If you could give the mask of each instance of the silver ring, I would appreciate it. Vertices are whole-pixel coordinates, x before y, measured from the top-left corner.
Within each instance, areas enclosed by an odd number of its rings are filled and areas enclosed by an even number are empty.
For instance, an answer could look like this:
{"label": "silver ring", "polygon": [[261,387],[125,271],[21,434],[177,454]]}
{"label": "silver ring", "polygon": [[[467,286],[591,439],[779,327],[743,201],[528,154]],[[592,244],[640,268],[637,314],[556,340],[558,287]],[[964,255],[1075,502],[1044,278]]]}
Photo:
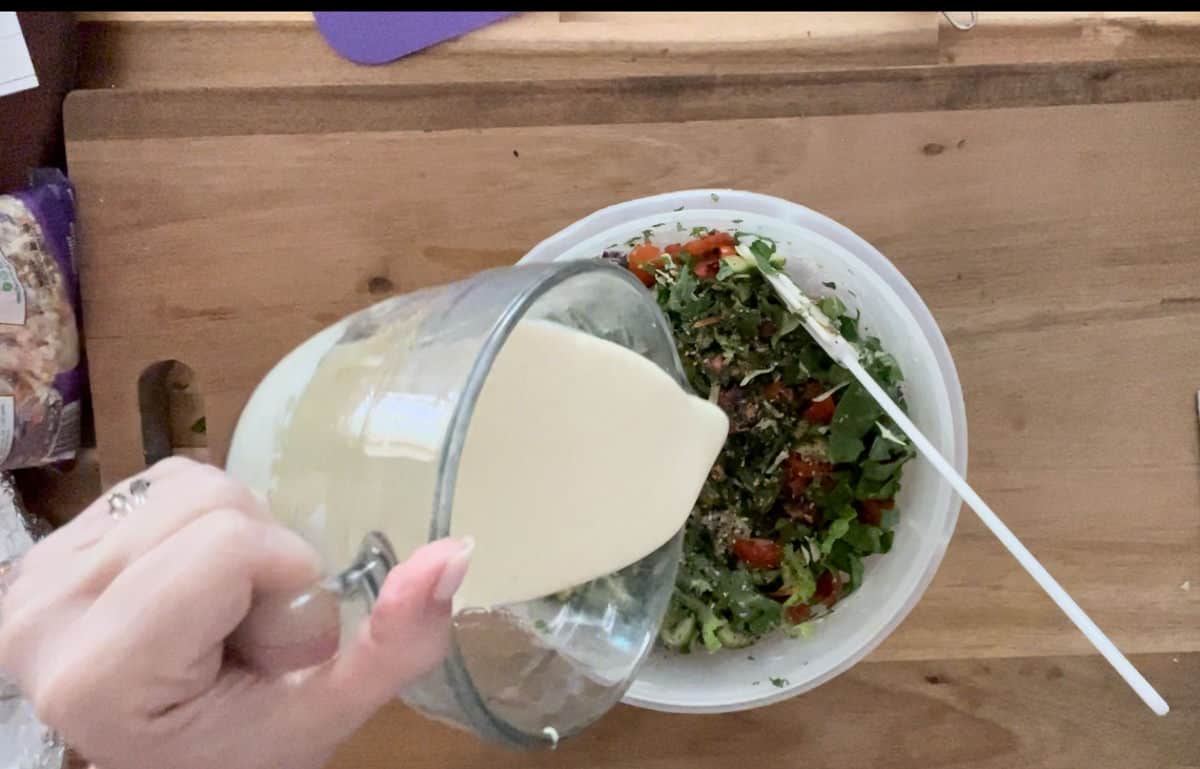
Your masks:
{"label": "silver ring", "polygon": [[151,484],[150,481],[144,478],[135,478],[130,485],[130,493],[136,506],[142,504],[146,501],[146,495]]}
{"label": "silver ring", "polygon": [[146,494],[152,482],[143,478],[136,478],[130,484],[128,494],[120,492],[112,492],[106,498],[109,508],[109,515],[118,520],[123,518],[132,510],[146,501]]}

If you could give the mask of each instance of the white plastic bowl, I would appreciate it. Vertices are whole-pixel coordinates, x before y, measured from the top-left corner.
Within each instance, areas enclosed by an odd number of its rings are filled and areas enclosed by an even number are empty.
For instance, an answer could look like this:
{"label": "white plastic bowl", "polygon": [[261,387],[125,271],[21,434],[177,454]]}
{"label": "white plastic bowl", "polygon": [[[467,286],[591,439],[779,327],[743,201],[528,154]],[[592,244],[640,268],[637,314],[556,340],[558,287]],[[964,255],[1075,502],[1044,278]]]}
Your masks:
{"label": "white plastic bowl", "polygon": [[[689,240],[687,231],[696,226],[755,232],[776,240],[793,279],[811,295],[837,294],[852,312],[860,309],[863,330],[876,336],[899,361],[905,377],[905,394],[911,419],[964,476],[966,471],[967,433],[962,391],[950,353],[931,313],[910,284],[880,252],[845,227],[805,207],[777,198],[744,191],[703,189],[676,192],[624,202],[596,212],[536,245],[521,262],[589,259],[650,229],[651,241],[659,245]],[[915,606],[935,574],[956,524],[960,500],[928,463],[918,458],[907,467],[898,503],[901,515],[891,553],[866,559],[863,587],[839,605],[808,640],[774,637],[745,650],[679,655],[658,648],[645,664],[624,700],[629,704],[667,712],[719,713],[760,707],[808,691],[847,670],[881,643]]]}

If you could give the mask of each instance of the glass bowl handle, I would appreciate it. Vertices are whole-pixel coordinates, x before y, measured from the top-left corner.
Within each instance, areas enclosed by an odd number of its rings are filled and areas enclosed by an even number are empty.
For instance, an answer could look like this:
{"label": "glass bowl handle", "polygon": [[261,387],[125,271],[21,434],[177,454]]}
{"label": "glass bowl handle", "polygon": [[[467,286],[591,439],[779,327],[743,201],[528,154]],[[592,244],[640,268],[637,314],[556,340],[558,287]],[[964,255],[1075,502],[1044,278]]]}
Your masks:
{"label": "glass bowl handle", "polygon": [[398,562],[391,544],[380,532],[370,532],[365,537],[356,556],[348,567],[337,573],[323,578],[299,595],[256,601],[228,642],[245,664],[268,673],[280,673],[317,663],[329,657],[349,639],[349,633],[355,630],[359,620],[369,614],[389,572]]}
{"label": "glass bowl handle", "polygon": [[[373,605],[389,572],[399,562],[391,545],[383,534],[372,531],[367,534],[353,562],[341,572],[323,580],[305,596],[309,595],[314,591],[332,593],[343,600],[359,599],[365,602],[368,609]],[[303,601],[304,595],[292,602]]]}

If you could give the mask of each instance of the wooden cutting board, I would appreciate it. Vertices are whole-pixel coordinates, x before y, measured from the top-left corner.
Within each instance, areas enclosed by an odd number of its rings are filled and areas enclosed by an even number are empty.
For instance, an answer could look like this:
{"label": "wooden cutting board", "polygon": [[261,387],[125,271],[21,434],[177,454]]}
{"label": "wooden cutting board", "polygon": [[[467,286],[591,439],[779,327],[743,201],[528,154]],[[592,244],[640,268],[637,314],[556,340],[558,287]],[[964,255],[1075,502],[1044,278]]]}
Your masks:
{"label": "wooden cutting board", "polygon": [[[75,93],[66,105],[70,171],[79,189],[86,323],[102,470],[110,482],[142,467],[136,381],[148,365],[173,358],[191,365],[205,401],[210,446],[219,460],[247,393],[281,354],[331,321],[382,297],[513,262],[532,244],[599,207],[628,198],[682,188],[729,185],[784,196],[835,217],[881,248],[921,292],[946,334],[963,382],[969,414],[972,481],[1079,601],[1145,671],[1175,708],[1165,720],[1152,717],[967,512],[931,589],[910,617],[867,663],[807,696],[761,711],[717,717],[664,716],[621,708],[593,731],[553,755],[515,756],[485,748],[395,707],[382,713],[338,755],[337,767],[556,766],[719,767],[739,762],[840,767],[1183,767],[1200,765],[1200,490],[1195,394],[1200,385],[1200,109],[1194,72],[1133,63],[1119,70],[1079,67],[945,73],[919,67],[890,74],[619,79],[589,86],[568,83]],[[964,109],[1007,104],[1036,80],[1040,103],[1078,106]]]}
{"label": "wooden cutting board", "polygon": [[528,12],[386,67],[359,67],[336,55],[316,33],[311,12],[157,12],[80,13],[81,51],[78,88],[150,88],[239,87],[462,82],[704,74],[731,74],[948,64],[1007,64],[1193,57],[1200,55],[1200,12],[978,12],[978,25],[967,33],[953,28],[940,12],[795,12],[752,13]]}

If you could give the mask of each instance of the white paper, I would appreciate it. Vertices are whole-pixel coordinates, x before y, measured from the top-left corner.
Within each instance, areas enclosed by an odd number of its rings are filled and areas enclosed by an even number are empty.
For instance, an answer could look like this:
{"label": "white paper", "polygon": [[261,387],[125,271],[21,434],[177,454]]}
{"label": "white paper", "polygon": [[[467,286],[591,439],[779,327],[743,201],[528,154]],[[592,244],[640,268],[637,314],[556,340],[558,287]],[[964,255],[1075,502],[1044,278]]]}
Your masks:
{"label": "white paper", "polygon": [[38,82],[31,58],[15,12],[11,11],[0,11],[0,96],[38,87]]}

